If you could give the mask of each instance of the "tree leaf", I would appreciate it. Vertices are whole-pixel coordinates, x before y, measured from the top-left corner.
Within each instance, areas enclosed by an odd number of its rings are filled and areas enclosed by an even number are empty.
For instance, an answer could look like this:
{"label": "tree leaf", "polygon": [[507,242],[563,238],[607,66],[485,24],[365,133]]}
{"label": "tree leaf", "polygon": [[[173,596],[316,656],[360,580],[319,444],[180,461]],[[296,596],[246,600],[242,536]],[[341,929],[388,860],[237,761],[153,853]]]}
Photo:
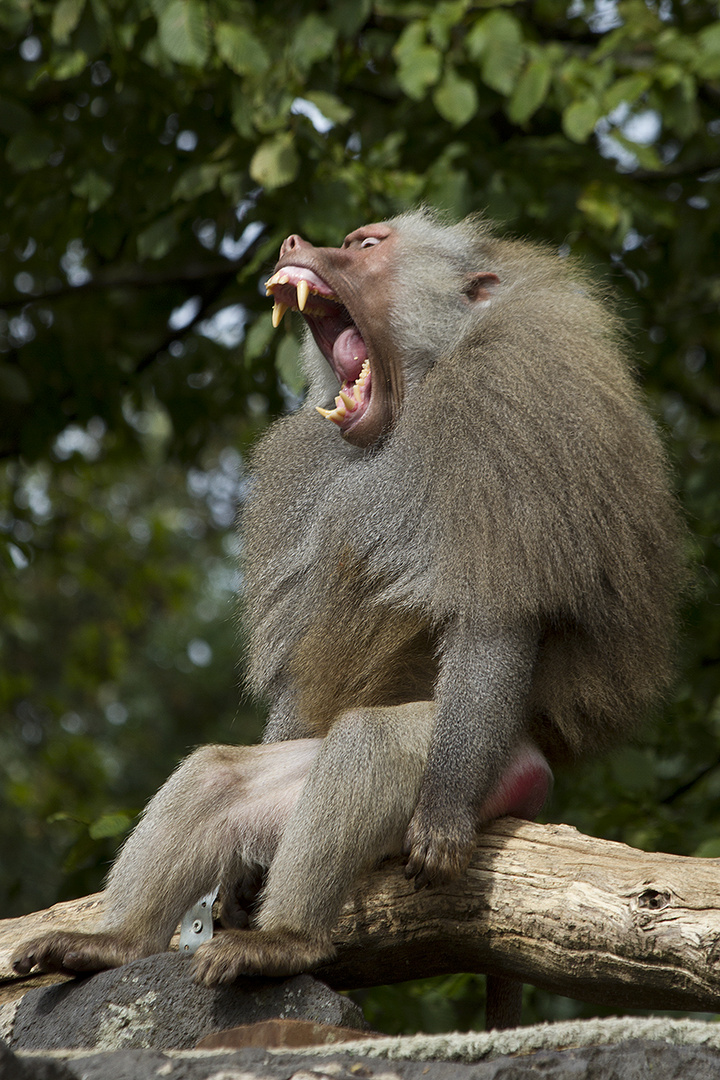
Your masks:
{"label": "tree leaf", "polygon": [[269,189],[273,189],[285,186],[295,180],[299,169],[299,160],[291,132],[285,132],[264,141],[258,148],[252,158],[249,169],[251,177],[258,183]]}
{"label": "tree leaf", "polygon": [[449,67],[446,71],[441,82],[433,94],[433,101],[440,115],[455,127],[459,128],[469,121],[476,113],[478,105],[478,99],[475,87],[470,81],[459,76],[453,67]]}
{"label": "tree leaf", "polygon": [[334,0],[329,6],[325,17],[336,27],[343,36],[349,37],[358,30],[369,14],[372,9],[372,0]]}
{"label": "tree leaf", "polygon": [[18,172],[27,172],[41,168],[45,165],[54,145],[53,140],[45,134],[34,132],[19,132],[12,136],[8,142],[5,152],[5,157],[8,163]]}
{"label": "tree leaf", "polygon": [[606,187],[593,180],[587,187],[577,200],[578,209],[597,225],[608,231],[614,228],[620,223],[622,216],[622,207],[615,196],[615,192],[608,191]]}
{"label": "tree leaf", "polygon": [[59,81],[63,81],[74,78],[81,74],[87,65],[88,58],[83,49],[70,51],[64,50],[56,52],[51,58],[49,66],[52,77]]}
{"label": "tree leaf", "polygon": [[246,365],[263,354],[269,345],[275,334],[275,329],[272,325],[271,313],[269,311],[258,316],[247,331],[244,342],[243,351]]}
{"label": "tree leaf", "polygon": [[515,85],[524,57],[524,43],[521,25],[515,16],[503,10],[495,10],[481,17],[477,22],[468,36],[467,47],[471,57],[480,61],[481,77],[487,86],[506,96],[511,93]]}
{"label": "tree leaf", "polygon": [[552,77],[552,66],[549,60],[537,58],[530,61],[520,75],[512,93],[507,109],[508,116],[513,123],[522,124],[527,122],[530,118],[544,102],[547,96]]}
{"label": "tree leaf", "polygon": [[231,70],[240,75],[263,75],[271,65],[269,55],[257,37],[247,27],[227,22],[222,22],[217,25],[215,32],[215,41],[218,54]]}
{"label": "tree leaf", "polygon": [[693,66],[695,71],[701,78],[714,79],[720,77],[720,23],[716,22],[702,29],[697,36],[698,53]]}
{"label": "tree leaf", "polygon": [[293,35],[290,53],[292,60],[301,70],[306,71],[316,62],[327,58],[333,48],[337,35],[337,30],[325,19],[314,13],[305,17]]}
{"label": "tree leaf", "polygon": [[348,122],[354,114],[354,110],[333,94],[323,91],[316,91],[312,90],[303,93],[303,97],[315,105],[326,118],[334,123],[342,124]]}
{"label": "tree leaf", "polygon": [[104,814],[89,826],[89,836],[94,840],[115,837],[125,832],[130,827],[132,819],[126,814],[122,813]]}
{"label": "tree leaf", "polygon": [[173,202],[180,199],[191,200],[214,189],[217,185],[219,177],[223,170],[223,165],[216,163],[206,163],[189,166],[175,182],[171,195]]}
{"label": "tree leaf", "polygon": [[88,201],[88,209],[91,213],[98,209],[108,198],[113,190],[113,184],[94,170],[89,170],[71,188],[73,194]]}
{"label": "tree leaf", "polygon": [[448,48],[452,32],[462,21],[464,15],[470,5],[470,0],[440,0],[442,1],[433,5],[428,18],[428,28],[430,37],[434,44],[444,51]]}
{"label": "tree leaf", "polygon": [[56,43],[62,45],[67,44],[70,36],[77,26],[85,6],[85,0],[58,0],[53,9],[51,25],[51,36]]}
{"label": "tree leaf", "polygon": [[652,81],[650,75],[646,73],[637,73],[619,79],[608,88],[603,97],[603,107],[609,113],[623,103],[633,104],[641,95],[647,91]]}
{"label": "tree leaf", "polygon": [[420,100],[426,96],[428,88],[436,83],[440,76],[442,65],[442,56],[439,50],[434,46],[427,44],[424,24],[420,20],[409,24],[401,34],[393,50],[393,54],[398,64],[397,74],[398,82],[406,94],[415,100]]}
{"label": "tree leaf", "polygon": [[563,112],[562,121],[563,129],[568,138],[577,143],[581,144],[587,141],[603,111],[598,100],[593,97],[589,96],[580,100],[572,102]]}
{"label": "tree leaf", "polygon": [[163,52],[174,62],[195,67],[202,67],[209,57],[210,43],[206,6],[203,0],[171,0],[158,16],[158,39]]}
{"label": "tree leaf", "polygon": [[167,214],[154,222],[139,234],[137,238],[138,255],[141,260],[148,259],[160,259],[173,247],[178,238],[177,226],[173,214]]}
{"label": "tree leaf", "polygon": [[306,380],[299,359],[299,342],[292,333],[285,333],[277,349],[275,363],[278,374],[283,382],[293,394],[299,395],[305,386]]}

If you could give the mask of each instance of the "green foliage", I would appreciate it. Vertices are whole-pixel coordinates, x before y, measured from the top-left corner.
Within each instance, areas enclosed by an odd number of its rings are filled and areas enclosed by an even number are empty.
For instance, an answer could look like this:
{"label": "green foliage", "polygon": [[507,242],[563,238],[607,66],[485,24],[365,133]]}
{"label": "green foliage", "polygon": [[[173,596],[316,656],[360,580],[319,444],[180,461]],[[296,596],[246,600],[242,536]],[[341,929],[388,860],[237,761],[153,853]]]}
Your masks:
{"label": "green foliage", "polygon": [[252,738],[258,732],[258,718],[239,713],[236,680],[238,641],[232,617],[235,577],[228,544],[240,480],[237,454],[225,447],[208,452],[191,472],[158,460],[158,422],[146,414],[135,419],[146,431],[145,459],[132,464],[115,457],[112,437],[96,423],[89,433],[70,432],[50,462],[29,468],[6,464],[0,477],[5,501],[0,520],[9,559],[2,585],[3,624],[0,633],[0,738],[5,780],[0,816],[0,858],[5,915],[97,888],[109,859],[139,809],[183,753],[202,741]]}
{"label": "green foliage", "polygon": [[253,156],[249,169],[252,179],[270,190],[288,185],[296,179],[300,164],[292,133],[288,132],[273,137],[262,142]]}
{"label": "green foliage", "polygon": [[353,993],[352,997],[362,1008],[371,1026],[387,1034],[400,1035],[423,1031],[431,1034],[454,1030],[476,1030],[484,1027],[485,991],[484,977],[470,974],[458,974],[431,978],[390,986],[383,986]]}
{"label": "green foliage", "polygon": [[506,96],[510,96],[515,86],[525,53],[522,27],[517,18],[508,11],[497,9],[479,18],[468,35],[467,43],[468,53],[472,59],[479,62],[482,81],[489,87]]}
{"label": "green foliage", "polygon": [[201,68],[209,58],[210,42],[207,7],[201,0],[172,0],[168,4],[163,1],[153,4],[158,21],[158,45],[167,58],[179,64]]}
{"label": "green foliage", "polygon": [[[703,0],[620,0],[613,6],[561,0],[346,0],[288,5],[277,0],[5,0],[0,6],[0,199],[0,557],[4,568],[0,638],[0,746],[5,767],[0,819],[0,892],[8,915],[96,886],[124,828],[181,755],[197,741],[249,738],[259,721],[242,712],[233,727],[237,648],[229,598],[231,518],[238,482],[232,469],[259,427],[302,392],[295,329],[272,331],[261,283],[285,234],[298,231],[319,243],[337,243],[349,229],[425,200],[456,217],[482,208],[509,231],[538,238],[591,264],[616,292],[631,332],[639,374],[664,425],[695,539],[696,583],[688,608],[676,694],[642,743],[559,778],[549,814],[592,832],[651,848],[716,856],[720,820],[720,624],[717,583],[720,570],[720,413],[717,237],[720,233],[720,37],[717,3]],[[366,1008],[386,1030],[477,1024],[482,992],[473,976],[364,995]],[[566,1015],[574,1006],[537,994],[528,1000],[528,1016]]]}
{"label": "green foliage", "polygon": [[477,93],[472,82],[467,79],[461,78],[453,68],[449,67],[446,71],[441,82],[433,95],[433,101],[438,112],[442,117],[455,127],[462,127],[470,120],[477,111],[478,103]]}

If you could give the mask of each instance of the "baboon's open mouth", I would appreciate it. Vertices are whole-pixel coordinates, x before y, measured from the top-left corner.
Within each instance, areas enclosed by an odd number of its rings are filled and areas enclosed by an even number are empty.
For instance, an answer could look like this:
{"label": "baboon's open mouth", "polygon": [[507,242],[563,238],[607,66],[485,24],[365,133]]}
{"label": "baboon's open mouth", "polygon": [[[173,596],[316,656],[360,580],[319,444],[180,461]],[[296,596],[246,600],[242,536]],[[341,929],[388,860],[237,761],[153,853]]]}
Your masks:
{"label": "baboon's open mouth", "polygon": [[344,432],[350,430],[366,412],[371,400],[371,367],[366,344],[359,329],[333,289],[312,270],[297,265],[286,265],[277,270],[266,283],[267,294],[274,297],[273,326],[278,327],[287,309],[300,311],[307,323],[319,348],[334,371],[341,387],[333,409],[318,408],[319,412],[335,423]]}

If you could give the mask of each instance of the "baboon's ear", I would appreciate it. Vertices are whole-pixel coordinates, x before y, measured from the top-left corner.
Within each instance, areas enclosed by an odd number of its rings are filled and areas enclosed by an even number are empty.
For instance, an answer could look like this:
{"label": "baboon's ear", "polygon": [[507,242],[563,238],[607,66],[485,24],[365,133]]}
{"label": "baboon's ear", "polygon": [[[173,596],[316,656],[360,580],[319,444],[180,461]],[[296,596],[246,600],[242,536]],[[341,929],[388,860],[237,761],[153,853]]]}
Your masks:
{"label": "baboon's ear", "polygon": [[499,283],[499,278],[495,273],[489,272],[479,272],[472,275],[467,281],[464,287],[463,291],[468,300],[472,302],[487,300],[491,298],[496,287]]}

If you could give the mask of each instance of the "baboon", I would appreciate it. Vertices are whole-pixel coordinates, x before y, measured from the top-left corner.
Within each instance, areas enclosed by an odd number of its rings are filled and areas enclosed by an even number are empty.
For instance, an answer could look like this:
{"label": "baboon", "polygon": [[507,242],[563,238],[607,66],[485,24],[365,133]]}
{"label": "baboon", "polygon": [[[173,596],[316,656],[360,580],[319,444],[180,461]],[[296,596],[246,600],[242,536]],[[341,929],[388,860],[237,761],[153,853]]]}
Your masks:
{"label": "baboon", "polygon": [[[352,231],[339,248],[318,248],[294,234],[285,241],[266,290],[274,297],[276,326],[288,308],[300,310],[308,326],[303,354],[310,388],[300,410],[274,424],[258,445],[243,526],[250,686],[271,703],[263,746],[252,748],[209,747],[195,752],[154,798],[109,875],[107,923],[100,935],[53,934],[26,944],[15,954],[15,969],[94,970],[163,948],[184,909],[220,881],[230,922],[249,919],[249,929],[228,929],[200,947],[193,961],[198,980],[214,985],[244,974],[285,974],[312,967],[333,955],[331,932],[352,881],[387,853],[403,849],[407,875],[420,886],[449,880],[467,865],[480,824],[500,813],[536,814],[547,792],[552,765],[603,749],[632,733],[670,679],[675,608],[683,577],[683,537],[659,438],[625,361],[622,331],[605,297],[573,263],[529,243],[498,238],[479,216],[449,227],[424,210]],[[253,896],[269,866],[259,899]]]}

